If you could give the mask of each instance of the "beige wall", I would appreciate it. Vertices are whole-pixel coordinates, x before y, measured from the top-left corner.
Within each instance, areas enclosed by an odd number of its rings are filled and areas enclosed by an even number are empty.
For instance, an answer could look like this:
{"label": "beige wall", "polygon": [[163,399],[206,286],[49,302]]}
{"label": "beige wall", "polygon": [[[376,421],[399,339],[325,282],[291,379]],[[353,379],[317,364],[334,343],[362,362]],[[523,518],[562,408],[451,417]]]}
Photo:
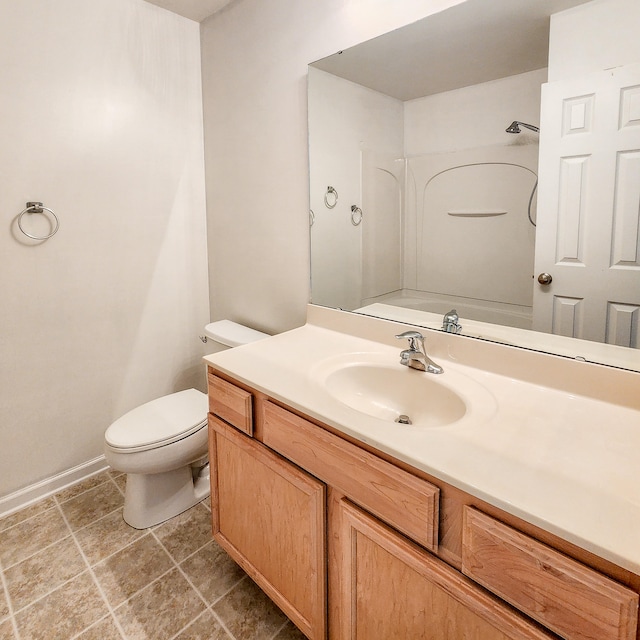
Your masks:
{"label": "beige wall", "polygon": [[[202,381],[202,344],[197,337],[208,318],[199,37],[199,25],[139,0],[24,0],[0,3],[0,209],[4,220],[0,237],[0,496],[102,455],[103,431],[118,415],[152,398]],[[17,230],[16,219],[27,200],[41,200],[60,217],[58,234],[44,243],[32,243]]]}
{"label": "beige wall", "polygon": [[204,95],[211,310],[213,319],[228,318],[271,332],[285,330],[304,323],[309,291],[309,238],[308,219],[309,197],[307,143],[306,83],[307,63],[457,3],[461,0],[292,0],[239,0],[203,23],[201,33]]}
{"label": "beige wall", "polygon": [[599,71],[629,64],[637,63],[640,59],[640,38],[638,38],[638,26],[640,22],[640,2],[636,0],[593,0],[592,2],[552,15],[550,29],[549,62],[549,82],[568,79]]}

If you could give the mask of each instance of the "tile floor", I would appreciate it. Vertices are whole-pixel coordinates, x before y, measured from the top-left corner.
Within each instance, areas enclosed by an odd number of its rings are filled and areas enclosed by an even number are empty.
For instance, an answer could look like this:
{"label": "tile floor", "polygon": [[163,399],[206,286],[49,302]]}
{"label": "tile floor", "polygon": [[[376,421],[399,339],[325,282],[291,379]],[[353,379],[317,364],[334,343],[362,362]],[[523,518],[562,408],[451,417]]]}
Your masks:
{"label": "tile floor", "polygon": [[305,640],[301,633],[211,538],[208,500],[156,527],[139,531],[127,526],[122,519],[124,476],[106,471],[0,520],[0,640],[269,640]]}

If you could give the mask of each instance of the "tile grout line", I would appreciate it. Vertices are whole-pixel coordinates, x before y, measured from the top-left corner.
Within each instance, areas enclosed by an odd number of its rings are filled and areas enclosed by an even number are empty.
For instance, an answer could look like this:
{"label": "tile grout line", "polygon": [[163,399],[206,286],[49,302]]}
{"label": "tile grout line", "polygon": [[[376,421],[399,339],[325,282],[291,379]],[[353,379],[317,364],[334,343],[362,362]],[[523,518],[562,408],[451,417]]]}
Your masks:
{"label": "tile grout line", "polygon": [[208,612],[208,608],[204,608],[206,609],[203,611],[190,621],[175,634],[168,640],[174,640],[179,637],[181,633],[203,616]]}
{"label": "tile grout line", "polygon": [[[114,610],[111,606],[91,566],[64,513],[56,497],[54,496],[55,501],[58,509],[63,518],[66,525],[71,533],[72,538],[83,560],[91,577],[93,582],[97,588],[101,598],[105,604],[110,615],[122,639],[127,640],[126,635],[115,614]],[[79,633],[82,633],[90,627],[87,627]],[[91,626],[99,621],[95,621]],[[102,620],[105,616],[99,619]]]}
{"label": "tile grout line", "polygon": [[115,477],[114,477],[110,475],[110,479],[112,483],[113,482],[124,498],[125,496],[125,492],[116,481],[116,477],[119,477],[125,474],[121,474]]}
{"label": "tile grout line", "polygon": [[[3,526],[3,521],[10,519],[23,510],[19,509],[7,515],[0,518],[0,535],[7,531],[36,517],[40,516],[55,507],[55,502],[50,507],[46,508],[31,515],[8,526]],[[26,510],[40,502],[37,502],[23,508]],[[53,496],[49,496],[48,498],[44,498],[42,502],[49,500],[53,500]]]}
{"label": "tile grout line", "polygon": [[[183,628],[179,630],[178,635],[184,631],[189,626],[209,610],[219,623],[223,629],[229,636],[231,640],[236,640],[234,636],[229,631],[224,623],[219,618],[216,613],[211,610],[206,601],[188,578],[172,556],[154,533],[152,528],[149,528],[145,534],[108,557],[116,554],[139,541],[143,537],[147,535],[151,535],[161,547],[168,556],[173,565],[146,585],[138,590],[126,599],[115,608],[110,607],[108,601],[107,604],[109,610],[113,612],[113,617],[117,620],[114,611],[134,598],[143,591],[152,586],[164,578],[168,574],[175,569],[178,569],[179,573],[186,579],[189,584],[196,592],[205,605],[205,609],[193,619],[186,624]],[[233,585],[225,594],[216,600],[214,604],[216,603],[245,578],[244,575],[240,580]],[[122,631],[122,636],[124,640],[128,640],[126,635]],[[97,584],[101,594],[104,598],[101,587]],[[96,582],[97,581],[90,567],[89,569]],[[195,552],[196,553],[207,545],[203,545],[200,549]],[[79,633],[82,633],[87,630],[90,627],[88,627]],[[90,626],[96,625],[98,621],[97,621]],[[107,559],[105,557],[100,563]],[[104,619],[105,615],[100,620]]]}
{"label": "tile grout line", "polygon": [[[79,575],[88,570],[86,568],[75,576],[72,577],[65,580],[55,587],[16,610],[15,613],[20,613],[32,605],[42,600],[50,595],[57,590],[71,582]],[[70,538],[75,543],[76,547],[79,545],[72,534],[70,534],[47,546],[21,561],[12,565],[8,568],[12,568],[32,558],[44,551],[57,544]],[[147,534],[143,534],[143,535],[115,552],[95,563],[96,565],[100,564],[125,549],[139,541]]]}
{"label": "tile grout line", "polygon": [[[232,640],[236,640],[234,635],[230,631],[222,620],[213,609],[214,605],[246,577],[245,575],[229,589],[224,595],[219,597],[215,602],[210,605],[201,593],[195,586],[191,580],[184,571],[180,565],[152,529],[151,533],[157,541],[169,556],[175,567],[195,592],[205,605],[205,610],[190,622],[172,638],[176,638],[183,631],[208,610],[209,610],[219,624]],[[183,561],[197,553],[210,543],[208,542],[193,553],[186,557]]]}
{"label": "tile grout line", "polygon": [[[236,640],[235,636],[232,634],[224,622],[214,610],[213,607],[224,598],[245,579],[250,579],[248,575],[243,570],[244,575],[214,601],[207,608],[226,633],[234,640]],[[203,600],[207,605],[206,601],[189,577],[182,569],[180,565],[183,562],[194,556],[207,546],[216,540],[212,539],[187,556],[179,563],[174,559],[172,555],[154,532],[154,536],[158,542],[166,551],[182,575]],[[288,616],[282,626],[277,629],[269,640],[274,640],[281,631],[290,623]],[[202,612],[175,635],[171,640],[175,640],[179,635],[183,631],[206,612]],[[211,509],[205,505],[204,502],[200,503],[211,514]],[[157,528],[162,525],[158,525],[152,532]]]}
{"label": "tile grout line", "polygon": [[75,640],[79,638],[87,631],[95,627],[103,621],[107,619],[112,619],[113,621],[113,617],[109,612],[102,617],[91,624],[76,634],[71,637],[70,640]]}
{"label": "tile grout line", "polygon": [[[144,586],[140,588],[120,603],[115,607],[110,607],[110,610],[113,610],[115,617],[115,611],[147,589],[164,578],[168,574],[175,569],[175,565],[171,567],[157,576]],[[152,529],[147,529],[148,534],[142,536],[113,554],[110,557],[114,555],[138,542],[147,535],[152,533]],[[169,553],[169,557],[172,563],[175,562]],[[102,560],[95,565],[102,563],[105,560]],[[122,637],[127,640],[126,634]],[[166,554],[168,552],[162,547]],[[101,588],[100,589],[102,594]]]}
{"label": "tile grout line", "polygon": [[[124,495],[123,491],[111,475],[108,479],[66,500],[60,500],[55,494],[50,497],[53,503],[50,507],[12,525],[2,531],[7,531],[54,509],[61,516],[67,531],[66,535],[12,564],[9,569],[70,538],[71,538],[85,565],[85,569],[29,603],[17,610],[18,614],[68,584],[87,571],[90,576],[107,608],[106,614],[77,633],[73,638],[77,638],[87,630],[108,617],[112,619],[122,638],[127,640],[127,637],[119,622],[114,609],[110,604],[77,537],[76,533],[84,529],[122,509],[119,507],[88,524],[78,528],[77,532],[73,530],[62,508],[64,504],[110,482],[114,484],[120,493]],[[2,565],[0,563],[0,577],[5,591],[9,615],[5,620],[11,620],[16,640],[21,640],[17,626],[16,612],[10,599]],[[116,554],[131,546],[153,531],[150,527],[146,532],[123,547],[103,558],[96,564],[100,564]],[[119,605],[124,604],[139,593],[159,580],[173,569],[169,569],[147,585],[137,591]],[[163,549],[175,566],[175,560],[160,542]],[[152,536],[158,541],[157,536]],[[206,609],[201,613],[206,613]]]}
{"label": "tile grout line", "polygon": [[235,583],[225,592],[214,601],[207,609],[225,632],[227,633],[232,640],[236,640],[235,635],[230,631],[225,623],[213,607],[230,593],[234,588],[240,584],[243,580],[248,579],[247,574],[241,578]]}
{"label": "tile grout line", "polygon": [[231,640],[236,640],[235,636],[231,632],[220,616],[213,609],[213,604],[206,610],[209,611],[216,621],[224,631],[228,635]]}
{"label": "tile grout line", "polygon": [[[171,640],[175,639],[187,628],[208,611],[210,612],[225,633],[229,636],[230,640],[236,640],[236,637],[231,632],[220,616],[212,608],[230,593],[244,580],[249,579],[246,574],[234,583],[222,594],[209,605],[204,597],[167,548],[155,533],[164,523],[161,523],[153,527],[149,527],[144,534],[110,555],[102,559],[96,564],[100,564],[109,558],[124,550],[138,542],[147,535],[151,535],[167,555],[172,562],[173,566],[134,593],[116,607],[119,608],[143,591],[162,579],[169,573],[175,569],[177,569],[181,575],[195,592],[205,605],[205,610],[200,613],[186,624]],[[204,544],[184,558],[182,562],[194,556],[207,546],[215,541],[213,539]],[[285,627],[288,621],[278,630],[277,634]],[[122,635],[124,639],[127,640],[126,635]]]}
{"label": "tile grout line", "polygon": [[[75,499],[110,482],[113,482],[113,478],[109,475],[107,479],[84,490],[70,497],[63,500],[59,499],[59,494],[69,490],[76,486],[81,484],[85,481],[91,479],[91,477],[86,479],[79,481],[79,482],[51,495],[56,505],[60,505]],[[106,470],[99,473],[108,473]],[[97,474],[92,477],[96,477],[101,474]]]}
{"label": "tile grout line", "polygon": [[[13,615],[14,616],[21,613],[33,605],[41,601],[53,593],[71,582],[81,574],[85,573],[86,569],[81,571],[77,574],[63,581],[59,584],[26,604],[14,610]],[[8,569],[12,569],[20,564],[33,558],[40,553],[46,551],[57,544],[65,541],[70,538],[74,540],[70,534],[63,537],[22,560],[10,566]],[[9,598],[9,594],[8,585],[6,587],[7,598]],[[6,580],[3,570],[2,575],[3,581]]]}
{"label": "tile grout line", "polygon": [[[177,564],[181,564],[187,560],[192,558],[199,553],[206,547],[210,545],[211,543],[216,541],[213,538],[192,552],[187,555],[178,563],[175,560],[172,555],[167,549],[163,543],[161,542],[157,536],[153,536],[157,538],[156,539],[162,546],[169,555],[173,561],[177,563]],[[151,532],[155,532],[155,528],[150,530]]]}
{"label": "tile grout line", "polygon": [[84,569],[74,576],[62,582],[58,585],[42,595],[29,602],[15,611],[14,616],[21,613],[33,605],[41,601],[49,596],[61,588],[67,585],[79,576],[85,573],[87,569]]}
{"label": "tile grout line", "polygon": [[7,585],[6,580],[4,573],[4,569],[1,560],[0,562],[0,580],[2,584],[4,591],[5,598],[9,612],[9,617],[7,618],[11,620],[13,630],[16,640],[20,640],[20,636],[15,617],[13,607]]}
{"label": "tile grout line", "polygon": [[72,535],[68,534],[39,549],[33,553],[17,561],[4,568],[3,571],[6,571],[26,561],[30,560],[40,553],[45,551],[65,540]]}
{"label": "tile grout line", "polygon": [[[150,530],[137,530],[140,531],[145,531],[141,535],[135,538],[120,548],[105,556],[101,558],[92,565],[90,566],[96,566],[102,564],[116,555],[127,549],[135,544],[139,542],[150,533]],[[118,508],[108,514],[105,518],[111,515],[117,511],[121,510],[121,508]],[[78,532],[90,526],[95,523],[91,523],[91,524],[78,530]],[[100,522],[98,520],[94,522]]]}
{"label": "tile grout line", "polygon": [[[5,567],[4,570],[9,569],[23,562],[32,558],[39,553],[46,550],[56,544],[73,535],[71,528],[61,508],[61,505],[107,483],[111,480],[122,494],[123,492],[113,479],[109,478],[107,481],[80,493],[67,500],[60,501],[55,494],[51,495],[48,499],[54,500],[52,506],[12,525],[4,529],[0,530],[0,534],[7,532],[14,528],[22,525],[36,518],[40,517],[50,511],[56,510],[61,513],[66,526],[70,533],[62,537],[39,549],[33,553]],[[83,526],[77,530],[82,530],[107,517],[114,512],[111,512],[99,518],[93,522]]]}
{"label": "tile grout line", "polygon": [[222,628],[226,631],[233,640],[236,640],[236,638],[227,627],[227,626],[217,612],[212,609],[223,599],[227,597],[243,580],[250,580],[249,576],[245,574],[242,578],[236,582],[223,593],[216,601],[211,603],[209,610],[213,616],[218,622]]}
{"label": "tile grout line", "polygon": [[288,625],[290,621],[288,618],[282,625],[274,634],[270,639],[271,640],[275,640],[280,632],[282,632],[287,625]]}
{"label": "tile grout line", "polygon": [[234,636],[230,632],[219,617],[211,609],[211,607],[207,607],[191,621],[181,629],[173,636],[168,640],[175,640],[187,629],[198,620],[209,612],[214,617],[215,621],[219,624],[221,628],[227,635],[230,640],[236,640]]}
{"label": "tile grout line", "polygon": [[142,592],[152,586],[157,582],[164,578],[167,574],[174,570],[174,567],[171,567],[159,575],[143,587],[139,589],[120,603],[115,607],[113,608],[114,612],[128,602],[139,595]]}
{"label": "tile grout line", "polygon": [[[62,521],[67,534],[10,566],[13,567],[70,538],[72,545],[81,556],[85,569],[16,611],[9,596],[6,571],[0,562],[0,578],[7,602],[8,615],[4,620],[10,620],[16,640],[20,640],[16,614],[20,614],[34,604],[49,596],[87,571],[107,610],[105,614],[70,637],[70,640],[76,640],[88,631],[110,619],[123,640],[128,639],[115,611],[163,578],[175,568],[206,607],[173,636],[171,640],[175,640],[198,620],[209,613],[229,640],[236,640],[234,635],[213,608],[248,577],[244,575],[213,601],[210,605],[181,566],[185,561],[199,553],[215,541],[211,539],[194,551],[187,555],[179,562],[160,539],[157,533],[161,525],[141,531],[139,536],[119,549],[92,564],[80,543],[80,536],[82,531],[118,512],[123,512],[121,506],[74,531],[63,509],[65,504],[105,485],[115,486],[119,494],[124,495],[124,491],[114,477],[109,473],[108,477],[102,482],[64,500],[55,494],[49,497],[52,501],[51,506],[2,530],[6,531],[49,512],[55,508]],[[172,567],[114,607],[110,604],[94,570],[98,565],[137,543],[149,533],[169,558]],[[274,640],[290,622],[286,620],[269,639]],[[203,501],[200,505],[210,514],[210,507]]]}

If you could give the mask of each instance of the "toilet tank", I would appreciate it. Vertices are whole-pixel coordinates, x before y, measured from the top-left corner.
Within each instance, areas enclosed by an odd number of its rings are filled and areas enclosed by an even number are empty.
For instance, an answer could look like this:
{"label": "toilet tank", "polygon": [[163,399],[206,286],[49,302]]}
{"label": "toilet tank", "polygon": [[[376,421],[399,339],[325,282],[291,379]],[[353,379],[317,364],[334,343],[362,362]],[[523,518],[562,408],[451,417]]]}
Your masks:
{"label": "toilet tank", "polygon": [[269,335],[229,320],[220,320],[206,325],[204,331],[207,341],[207,346],[211,345],[213,349],[211,353],[217,352],[227,348],[239,346],[260,340],[269,337]]}

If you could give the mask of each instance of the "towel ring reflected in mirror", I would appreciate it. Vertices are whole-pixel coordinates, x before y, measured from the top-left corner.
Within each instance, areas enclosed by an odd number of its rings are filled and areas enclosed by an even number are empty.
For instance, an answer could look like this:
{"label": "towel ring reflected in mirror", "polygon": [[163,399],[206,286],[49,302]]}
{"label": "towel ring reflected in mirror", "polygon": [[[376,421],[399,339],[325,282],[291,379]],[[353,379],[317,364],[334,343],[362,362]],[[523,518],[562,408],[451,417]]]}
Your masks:
{"label": "towel ring reflected in mirror", "polygon": [[328,186],[326,192],[324,196],[324,201],[327,208],[332,209],[335,207],[338,201],[338,193],[333,186]]}
{"label": "towel ring reflected in mirror", "polygon": [[363,214],[362,209],[355,205],[351,205],[351,222],[354,226],[358,226],[362,222]]}

